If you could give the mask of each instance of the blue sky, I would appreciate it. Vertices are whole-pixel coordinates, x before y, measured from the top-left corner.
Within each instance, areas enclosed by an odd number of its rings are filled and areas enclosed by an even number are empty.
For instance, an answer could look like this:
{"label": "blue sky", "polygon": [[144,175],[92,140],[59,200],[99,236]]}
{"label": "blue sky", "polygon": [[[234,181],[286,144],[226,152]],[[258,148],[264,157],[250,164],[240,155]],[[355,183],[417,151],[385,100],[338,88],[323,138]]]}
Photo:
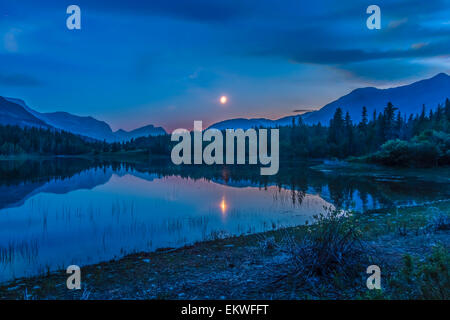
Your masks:
{"label": "blue sky", "polygon": [[[318,108],[358,87],[371,86],[388,87],[411,82],[450,70],[450,0],[389,0],[385,1],[287,0],[177,0],[153,1],[131,0],[126,1],[108,0],[39,1],[21,0],[0,2],[0,95],[21,98],[37,110],[44,112],[61,110],[80,115],[91,115],[107,122],[114,128],[131,129],[148,124],[162,125],[169,130],[181,127],[191,128],[194,120],[203,120],[205,125],[233,117],[261,117],[276,118],[293,114],[293,110],[308,110]],[[376,3],[381,9],[382,30],[369,30],[366,26],[366,7]],[[71,3],[81,7],[82,30],[66,29],[66,9]],[[221,95],[230,97],[226,106],[218,103]]]}

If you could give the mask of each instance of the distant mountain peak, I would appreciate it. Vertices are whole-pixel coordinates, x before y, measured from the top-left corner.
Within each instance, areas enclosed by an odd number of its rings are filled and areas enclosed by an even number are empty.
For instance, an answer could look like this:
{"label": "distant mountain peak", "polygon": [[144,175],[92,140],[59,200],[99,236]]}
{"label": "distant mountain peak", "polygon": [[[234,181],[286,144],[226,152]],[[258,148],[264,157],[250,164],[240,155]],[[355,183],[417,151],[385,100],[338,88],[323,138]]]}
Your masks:
{"label": "distant mountain peak", "polygon": [[28,110],[18,103],[13,102],[3,97],[0,97],[0,124],[5,125],[16,125],[22,127],[31,127],[48,128],[52,127],[46,123],[28,111]]}
{"label": "distant mountain peak", "polygon": [[430,78],[422,80],[406,85],[391,88],[381,89],[374,87],[368,87],[358,88],[328,104],[319,110],[308,112],[302,115],[288,116],[277,120],[273,120],[261,118],[253,119],[238,118],[221,121],[210,126],[210,128],[216,128],[222,130],[228,128],[232,129],[240,128],[245,129],[262,126],[268,128],[278,126],[291,126],[293,118],[301,117],[305,123],[312,124],[320,123],[324,125],[328,125],[329,121],[333,116],[337,108],[341,108],[344,113],[348,111],[351,117],[354,122],[359,122],[361,118],[362,109],[365,105],[370,116],[375,111],[380,112],[386,107],[387,103],[391,102],[405,115],[420,113],[424,104],[428,109],[432,108],[436,108],[438,104],[444,103],[446,98],[450,98],[450,76],[443,72]]}
{"label": "distant mountain peak", "polygon": [[443,72],[439,73],[433,77],[431,78],[441,78],[450,77],[447,73]]}
{"label": "distant mountain peak", "polygon": [[45,113],[41,113],[27,106],[23,100],[15,98],[6,98],[0,97],[0,124],[16,124],[24,126],[52,127],[70,132],[76,134],[100,140],[105,140],[109,142],[124,141],[142,136],[166,134],[165,129],[151,125],[136,129],[130,132],[123,130],[113,132],[108,123],[97,119],[91,116],[82,116],[74,115],[64,111],[60,111]]}
{"label": "distant mountain peak", "polygon": [[410,84],[390,88],[382,89],[372,87],[360,88],[353,91],[326,105],[319,110],[302,116],[303,120],[307,123],[311,124],[320,122],[326,125],[333,116],[336,109],[341,108],[344,112],[348,111],[353,121],[360,122],[362,107],[365,106],[371,115],[374,111],[381,112],[387,104],[389,102],[393,103],[403,115],[407,115],[420,113],[424,104],[429,109],[435,109],[440,104],[444,103],[446,98],[450,96],[450,76],[445,73],[440,73],[430,78],[417,81]]}

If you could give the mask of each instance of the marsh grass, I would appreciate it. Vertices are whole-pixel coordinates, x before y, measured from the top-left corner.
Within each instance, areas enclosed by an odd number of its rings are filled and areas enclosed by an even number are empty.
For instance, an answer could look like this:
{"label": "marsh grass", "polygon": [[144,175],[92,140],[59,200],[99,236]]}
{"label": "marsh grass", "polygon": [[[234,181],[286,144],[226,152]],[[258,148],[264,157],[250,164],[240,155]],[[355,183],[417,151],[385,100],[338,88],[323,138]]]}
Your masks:
{"label": "marsh grass", "polygon": [[11,263],[15,261],[20,258],[29,263],[35,260],[38,255],[39,250],[38,249],[38,242],[36,239],[28,241],[11,241],[5,246],[0,246],[0,264],[6,264]]}

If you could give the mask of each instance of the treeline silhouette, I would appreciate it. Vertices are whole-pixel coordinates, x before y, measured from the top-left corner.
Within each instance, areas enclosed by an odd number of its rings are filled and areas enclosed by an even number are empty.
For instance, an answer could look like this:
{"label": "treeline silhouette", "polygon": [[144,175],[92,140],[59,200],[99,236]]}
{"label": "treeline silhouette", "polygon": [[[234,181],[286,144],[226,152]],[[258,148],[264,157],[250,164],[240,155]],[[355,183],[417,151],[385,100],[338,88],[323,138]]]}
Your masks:
{"label": "treeline silhouette", "polygon": [[[342,108],[337,109],[328,126],[324,126],[320,123],[313,125],[306,125],[300,116],[293,118],[291,126],[280,127],[280,157],[282,161],[296,161],[304,159],[318,159],[331,158],[380,163],[385,165],[406,166],[433,166],[450,164],[450,102],[447,98],[444,104],[428,111],[424,105],[421,114],[411,115],[402,114],[390,101],[380,112],[375,111],[369,116],[366,107],[362,107],[360,123],[353,122],[348,112],[344,113]],[[144,137],[132,140],[124,144],[115,144],[114,150],[128,150],[145,149],[151,154],[165,155],[169,156],[174,143],[170,141],[170,135],[155,137]]]}
{"label": "treeline silhouette", "polygon": [[45,182],[57,179],[63,180],[71,177],[83,171],[99,167],[105,162],[98,160],[89,158],[61,157],[54,159],[41,159],[37,160],[23,159],[11,161],[0,161],[0,186],[7,186],[31,183],[31,184]]}
{"label": "treeline silhouette", "polygon": [[104,147],[106,143],[82,137],[68,132],[55,130],[32,127],[24,127],[5,125],[7,126],[0,126],[0,155],[8,156],[26,154],[53,155],[76,155],[103,151]]}
{"label": "treeline silhouette", "polygon": [[305,158],[332,158],[343,159],[351,157],[357,157],[364,161],[376,162],[388,165],[405,165],[430,166],[450,164],[450,100],[446,99],[445,105],[438,105],[435,111],[431,110],[427,112],[424,105],[421,114],[405,116],[390,102],[381,112],[374,111],[370,120],[366,108],[362,107],[362,114],[360,123],[354,123],[347,111],[344,115],[342,108],[337,109],[327,128],[320,124],[309,126],[303,123],[300,117],[293,122],[291,128],[285,128],[280,131],[280,156],[288,159]]}
{"label": "treeline silhouette", "polygon": [[[344,115],[343,109],[338,108],[328,126],[320,124],[308,125],[303,122],[301,116],[293,118],[291,126],[280,127],[280,161],[296,161],[304,159],[318,159],[331,158],[373,162],[389,165],[410,166],[434,166],[450,164],[450,102],[447,98],[444,104],[427,111],[424,105],[421,114],[411,115],[402,114],[390,101],[380,112],[374,111],[372,115],[368,114],[366,107],[361,109],[361,121],[355,124],[347,111]],[[36,154],[71,155],[126,152],[139,150],[151,155],[169,156],[175,142],[171,142],[170,135],[142,137],[125,142],[110,143],[97,141],[62,131],[34,128],[22,128],[15,126],[0,126],[0,155]]]}

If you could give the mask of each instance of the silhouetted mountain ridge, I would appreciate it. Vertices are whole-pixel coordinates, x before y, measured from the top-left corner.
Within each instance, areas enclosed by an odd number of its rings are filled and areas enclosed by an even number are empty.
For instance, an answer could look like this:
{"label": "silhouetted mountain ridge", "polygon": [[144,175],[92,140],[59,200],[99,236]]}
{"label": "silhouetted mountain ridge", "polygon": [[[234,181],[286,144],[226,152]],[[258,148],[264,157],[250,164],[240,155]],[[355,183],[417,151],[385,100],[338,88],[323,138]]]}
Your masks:
{"label": "silhouetted mountain ridge", "polygon": [[[328,125],[337,108],[342,108],[344,113],[348,111],[353,121],[358,123],[361,119],[362,106],[366,107],[370,118],[375,111],[382,112],[388,102],[392,102],[403,115],[419,114],[424,104],[428,110],[436,108],[438,104],[443,104],[446,98],[450,97],[450,76],[445,73],[440,73],[436,76],[407,85],[384,89],[380,89],[373,87],[358,88],[317,110],[300,115],[287,116],[276,120],[261,118],[248,119],[242,118],[230,119],[213,124],[208,128],[227,129],[246,129],[256,127],[262,127],[271,128],[279,126],[290,126],[294,118],[302,117],[303,121],[308,124],[315,124],[319,122],[324,125]],[[23,100],[12,98],[6,98],[0,97],[0,124],[4,124],[60,129],[84,136],[100,140],[105,140],[109,142],[125,141],[135,138],[152,135],[161,135],[167,133],[163,128],[149,125],[131,131],[119,130],[114,132],[107,123],[88,116],[79,116],[64,112],[41,113],[27,106]]]}
{"label": "silhouetted mountain ridge", "polygon": [[338,107],[342,108],[344,113],[348,111],[353,121],[358,123],[361,119],[361,115],[363,106],[367,107],[368,115],[371,117],[374,111],[382,112],[387,103],[391,102],[403,115],[418,114],[422,111],[422,106],[425,105],[428,111],[437,108],[438,104],[443,104],[447,98],[450,98],[450,76],[445,73],[440,73],[432,78],[418,81],[411,84],[387,89],[380,89],[373,87],[358,88],[330,103],[318,110],[309,112],[302,115],[288,116],[277,120],[273,120],[261,118],[253,119],[245,119],[241,118],[225,120],[211,125],[210,128],[216,128],[221,130],[229,128],[234,129],[240,128],[245,129],[256,127],[265,127],[269,128],[279,126],[288,126],[292,124],[292,118],[302,117],[303,121],[308,124],[316,124],[319,122],[323,125],[328,125],[335,112]]}
{"label": "silhouetted mountain ridge", "polygon": [[29,112],[24,108],[20,105],[9,101],[1,96],[0,98],[0,124],[17,125],[21,127],[29,126],[43,128],[49,128],[50,126],[46,123]]}
{"label": "silhouetted mountain ridge", "polygon": [[27,106],[23,100],[14,98],[6,98],[0,97],[0,124],[6,125],[6,124],[23,126],[53,128],[64,130],[76,134],[99,140],[105,140],[108,142],[116,142],[125,141],[142,136],[157,135],[165,134],[164,128],[156,127],[149,125],[130,131],[120,130],[113,132],[110,126],[106,122],[98,120],[90,116],[78,116],[62,111],[47,113],[41,113]]}
{"label": "silhouetted mountain ridge", "polygon": [[359,122],[361,119],[362,106],[366,107],[370,117],[374,111],[382,112],[388,102],[392,102],[395,107],[404,115],[419,114],[422,110],[424,104],[428,110],[437,108],[438,104],[443,104],[446,98],[450,97],[450,76],[444,73],[440,73],[432,78],[418,81],[411,84],[402,86],[385,89],[381,89],[370,87],[356,89],[344,96],[326,105],[318,111],[312,112],[302,116],[303,120],[307,123],[312,124],[320,122],[323,124],[327,124],[338,107],[342,108],[344,113],[348,111],[353,121]]}

